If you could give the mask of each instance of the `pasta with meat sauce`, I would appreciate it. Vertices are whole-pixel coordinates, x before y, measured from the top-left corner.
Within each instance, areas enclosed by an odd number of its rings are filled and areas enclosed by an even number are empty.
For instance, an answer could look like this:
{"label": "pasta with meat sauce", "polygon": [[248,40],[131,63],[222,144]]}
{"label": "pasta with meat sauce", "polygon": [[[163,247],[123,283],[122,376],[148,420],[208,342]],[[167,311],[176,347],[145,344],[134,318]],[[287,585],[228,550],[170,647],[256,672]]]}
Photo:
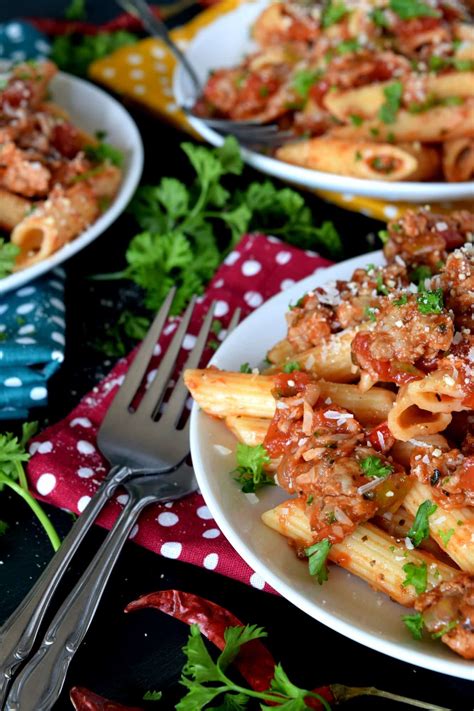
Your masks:
{"label": "pasta with meat sauce", "polygon": [[403,619],[418,639],[425,633],[439,639],[467,660],[474,658],[474,213],[463,211],[441,216],[426,208],[406,212],[403,217],[388,224],[384,249],[386,265],[356,269],[351,278],[318,286],[291,305],[286,315],[287,338],[269,351],[263,372],[244,366],[240,372],[226,372],[212,366],[204,370],[185,370],[185,382],[196,403],[209,415],[223,419],[238,441],[236,471],[244,492],[254,491],[265,483],[275,483],[291,497],[263,515],[263,522],[284,536],[321,584],[328,578],[327,559],[348,570],[401,604],[416,609]]}
{"label": "pasta with meat sauce", "polygon": [[296,138],[275,149],[276,158],[305,168],[359,178],[389,181],[426,181],[443,179],[450,182],[462,182],[474,179],[474,37],[470,7],[459,0],[431,0],[427,3],[413,0],[369,0],[361,5],[359,0],[299,2],[295,0],[279,0],[268,5],[258,17],[251,31],[257,48],[237,66],[217,69],[211,73],[195,106],[197,115],[277,124]]}
{"label": "pasta with meat sauce", "polygon": [[86,133],[72,123],[65,111],[49,99],[50,82],[57,70],[52,61],[18,63],[1,77],[0,92],[0,229],[8,232],[16,253],[13,270],[23,269],[47,258],[87,229],[109,205],[118,191],[122,177],[122,156],[119,150]]}

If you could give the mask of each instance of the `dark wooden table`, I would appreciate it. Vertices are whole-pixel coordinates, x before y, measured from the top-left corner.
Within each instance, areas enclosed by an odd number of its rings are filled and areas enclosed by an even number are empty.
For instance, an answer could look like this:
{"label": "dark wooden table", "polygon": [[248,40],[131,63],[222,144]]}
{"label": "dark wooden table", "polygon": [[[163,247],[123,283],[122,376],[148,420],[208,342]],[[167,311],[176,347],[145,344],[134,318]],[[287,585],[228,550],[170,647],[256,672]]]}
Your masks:
{"label": "dark wooden table", "polygon": [[[209,571],[157,556],[130,542],[125,547],[86,639],[71,665],[63,695],[55,709],[72,709],[67,692],[73,684],[84,686],[118,701],[150,708],[172,709],[182,692],[178,682],[183,662],[181,650],[187,636],[187,627],[155,611],[146,611],[125,616],[122,610],[127,603],[142,594],[165,588],[175,588],[200,594],[228,607],[241,619],[267,627],[269,634],[268,645],[293,679],[308,689],[332,681],[357,686],[375,686],[442,705],[457,711],[471,711],[474,707],[474,685],[469,682],[430,672],[388,657],[355,643],[308,617],[282,598],[264,593]],[[43,424],[56,421],[67,413],[77,402],[110,368],[113,362],[92,346],[124,306],[139,304],[140,295],[126,284],[97,284],[86,279],[90,274],[118,269],[122,265],[124,249],[136,229],[131,218],[124,216],[94,243],[67,263],[67,351],[65,363],[51,383],[49,407],[32,414]],[[50,558],[52,553],[42,531],[31,518],[27,508],[4,492],[0,496],[0,517],[11,524],[7,534],[0,539],[0,622],[12,613]],[[157,183],[162,175],[189,176],[186,162],[178,147],[183,135],[130,106],[140,128],[146,149],[145,181]],[[333,219],[344,238],[345,258],[374,248],[365,236],[378,231],[380,224],[361,216],[346,212],[310,197],[319,219]],[[47,0],[39,6],[37,0],[19,0],[15,3],[3,1],[0,5],[0,20],[37,13],[60,16],[65,4],[62,0]],[[96,527],[89,535],[64,583],[64,589],[69,589],[103,539],[105,533]],[[348,711],[387,711],[411,707],[373,699],[360,699],[346,704]],[[100,21],[116,14],[113,0],[90,0],[91,18]],[[65,534],[73,520],[68,513],[48,508],[48,512],[61,534]],[[149,689],[162,689],[165,693],[161,704],[141,702],[142,694]],[[256,175],[247,170],[241,183]]]}

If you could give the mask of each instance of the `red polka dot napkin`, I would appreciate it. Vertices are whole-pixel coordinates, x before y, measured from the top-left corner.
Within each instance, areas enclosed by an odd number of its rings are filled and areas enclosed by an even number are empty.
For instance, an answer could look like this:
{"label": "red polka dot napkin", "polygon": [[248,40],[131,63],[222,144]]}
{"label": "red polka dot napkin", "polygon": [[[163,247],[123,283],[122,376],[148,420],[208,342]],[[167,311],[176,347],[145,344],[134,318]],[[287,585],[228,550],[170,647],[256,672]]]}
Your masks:
{"label": "red polka dot napkin", "polygon": [[[28,473],[32,489],[39,498],[51,504],[79,513],[83,511],[107,471],[108,465],[97,448],[95,434],[126,373],[135,352],[118,362],[108,376],[80,401],[76,408],[65,419],[42,432],[30,445],[31,458],[28,465]],[[244,317],[274,294],[322,268],[329,266],[329,262],[313,252],[305,252],[283,243],[278,239],[261,235],[247,235],[228,256],[215,275],[204,296],[199,298],[178,362],[180,368],[193,345],[205,314],[211,302],[216,299],[216,318],[222,322],[223,329],[217,336],[222,339],[225,335],[225,327],[235,308],[240,307]],[[166,557],[181,560],[216,571],[262,589],[266,584],[236,553],[217,527],[201,495],[195,493],[177,502],[148,507],[129,536],[136,542]],[[156,347],[147,377],[148,383],[152,380],[161,355],[166,349],[179,322],[179,318],[170,318]],[[119,492],[104,510],[98,520],[99,525],[110,528],[126,501],[126,495]],[[210,348],[206,356],[213,355]]]}

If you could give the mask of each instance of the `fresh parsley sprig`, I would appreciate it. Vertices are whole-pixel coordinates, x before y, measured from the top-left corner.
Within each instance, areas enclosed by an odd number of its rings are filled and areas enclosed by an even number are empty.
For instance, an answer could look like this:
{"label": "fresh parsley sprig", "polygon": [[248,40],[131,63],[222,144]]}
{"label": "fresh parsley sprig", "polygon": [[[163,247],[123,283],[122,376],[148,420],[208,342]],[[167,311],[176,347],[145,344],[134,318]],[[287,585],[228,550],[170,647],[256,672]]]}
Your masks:
{"label": "fresh parsley sprig", "polygon": [[7,486],[27,503],[43,527],[55,552],[60,546],[60,539],[53,525],[39,504],[29,491],[24,465],[28,460],[30,455],[26,452],[26,445],[29,440],[37,431],[37,423],[25,423],[22,427],[22,433],[20,437],[15,436],[11,433],[0,435],[0,492]]}
{"label": "fresh parsley sprig", "polygon": [[0,238],[0,278],[3,278],[12,273],[15,263],[17,257],[20,252],[20,250],[18,246],[10,242],[6,242],[3,238]]}
{"label": "fresh parsley sprig", "polygon": [[400,107],[403,93],[403,84],[399,81],[395,81],[386,87],[383,92],[384,94],[385,100],[384,104],[380,107],[378,117],[379,115],[380,120],[386,124],[391,124],[395,122],[397,113]]}
{"label": "fresh parsley sprig", "polygon": [[227,627],[224,633],[225,646],[215,662],[206,647],[198,626],[192,623],[187,644],[183,649],[186,659],[180,682],[188,691],[175,707],[177,711],[193,711],[206,708],[210,704],[219,700],[222,704],[212,707],[228,711],[246,708],[248,700],[255,699],[261,702],[260,709],[269,711],[276,706],[289,711],[304,711],[309,708],[304,699],[309,698],[317,699],[326,711],[330,711],[330,706],[323,697],[316,693],[298,687],[291,682],[280,664],[276,664],[274,675],[269,690],[260,692],[237,684],[227,675],[227,669],[238,654],[242,646],[250,641],[260,639],[266,636],[265,630],[254,625],[238,627]]}
{"label": "fresh parsley sprig", "polygon": [[270,458],[266,449],[262,444],[254,446],[239,443],[237,446],[236,455],[238,467],[232,472],[238,475],[234,478],[241,485],[241,490],[245,493],[253,493],[264,486],[271,485],[275,485],[274,478],[264,470],[264,466],[270,462]]}
{"label": "fresh parsley sprig", "polygon": [[328,580],[329,573],[326,562],[332,545],[328,538],[325,538],[304,550],[308,558],[309,573],[313,576],[315,576],[320,585]]}
{"label": "fresh parsley sprig", "polygon": [[426,500],[419,506],[413,523],[408,532],[408,536],[416,548],[430,535],[429,522],[429,517],[437,510],[438,506],[429,500]]}
{"label": "fresh parsley sprig", "polygon": [[365,476],[369,478],[386,478],[394,471],[393,466],[384,462],[381,458],[375,455],[370,455],[360,460],[360,466]]}
{"label": "fresh parsley sprig", "polygon": [[403,571],[406,573],[406,577],[402,584],[404,588],[409,585],[413,586],[417,595],[420,595],[426,591],[427,585],[427,564],[423,560],[418,566],[416,563],[410,562],[406,563],[403,567]]}

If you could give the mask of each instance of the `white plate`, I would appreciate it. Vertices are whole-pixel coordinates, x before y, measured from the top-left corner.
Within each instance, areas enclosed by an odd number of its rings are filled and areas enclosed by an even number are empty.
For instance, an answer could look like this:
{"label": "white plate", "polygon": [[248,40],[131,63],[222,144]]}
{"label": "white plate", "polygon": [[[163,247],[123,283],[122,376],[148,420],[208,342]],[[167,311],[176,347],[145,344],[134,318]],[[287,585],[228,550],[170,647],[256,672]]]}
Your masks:
{"label": "white plate", "polygon": [[[474,181],[462,183],[430,182],[391,182],[375,180],[366,180],[316,171],[292,165],[250,150],[243,149],[242,153],[244,160],[259,171],[298,185],[314,189],[322,189],[355,195],[362,195],[389,201],[401,200],[416,203],[446,200],[474,199]],[[256,49],[256,45],[251,41],[250,32],[252,24],[270,0],[257,0],[240,5],[234,10],[222,16],[199,32],[187,48],[185,53],[204,85],[211,70],[238,64],[246,54]],[[195,96],[192,83],[182,67],[178,66],[174,76],[174,93],[178,105],[191,105]],[[214,130],[208,127],[199,118],[189,117],[189,121],[195,130],[212,145],[221,145],[224,139]]]}
{"label": "white plate", "polygon": [[106,131],[106,141],[121,150],[124,154],[123,177],[118,193],[109,208],[82,234],[46,259],[32,266],[8,276],[0,280],[0,294],[20,286],[38,277],[69,258],[94,240],[112,224],[123,211],[133,195],[141,176],[143,165],[143,148],[138,128],[128,112],[110,95],[88,82],[64,73],[58,73],[51,82],[51,91],[53,100],[70,114],[71,121],[80,128],[93,134],[98,130]]}
{"label": "white plate", "polygon": [[[306,564],[298,559],[284,538],[264,525],[259,517],[289,496],[276,486],[258,491],[258,503],[253,503],[240,489],[229,472],[235,467],[235,455],[222,456],[213,445],[221,444],[235,451],[236,440],[223,423],[206,415],[194,404],[191,417],[191,450],[198,483],[208,506],[217,523],[226,537],[248,565],[283,596],[307,614],[346,636],[371,648],[412,664],[466,679],[474,680],[474,664],[458,657],[442,643],[429,640],[413,641],[400,618],[408,611],[384,595],[373,591],[367,584],[332,564],[329,581],[320,587],[310,576]],[[382,252],[374,252],[338,264],[305,279],[271,299],[241,323],[217,351],[210,363],[223,369],[238,370],[243,361],[258,366],[271,346],[286,334],[284,315],[290,301],[294,302],[305,292],[332,279],[349,279],[354,269],[369,263],[383,264]]]}

